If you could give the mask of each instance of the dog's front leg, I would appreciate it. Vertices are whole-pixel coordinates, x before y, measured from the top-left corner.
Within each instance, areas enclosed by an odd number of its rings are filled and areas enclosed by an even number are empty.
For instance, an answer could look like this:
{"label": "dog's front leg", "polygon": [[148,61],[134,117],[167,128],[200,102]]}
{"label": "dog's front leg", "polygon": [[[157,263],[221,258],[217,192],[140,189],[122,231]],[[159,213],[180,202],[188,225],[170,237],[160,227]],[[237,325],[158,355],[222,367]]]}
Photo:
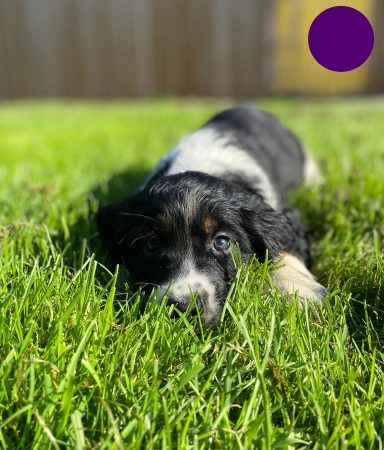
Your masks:
{"label": "dog's front leg", "polygon": [[327,291],[321,284],[317,282],[314,276],[307,268],[301,259],[294,255],[283,251],[275,261],[271,277],[276,287],[285,295],[292,297],[297,293],[302,303],[306,301],[315,302],[321,301],[325,296]]}

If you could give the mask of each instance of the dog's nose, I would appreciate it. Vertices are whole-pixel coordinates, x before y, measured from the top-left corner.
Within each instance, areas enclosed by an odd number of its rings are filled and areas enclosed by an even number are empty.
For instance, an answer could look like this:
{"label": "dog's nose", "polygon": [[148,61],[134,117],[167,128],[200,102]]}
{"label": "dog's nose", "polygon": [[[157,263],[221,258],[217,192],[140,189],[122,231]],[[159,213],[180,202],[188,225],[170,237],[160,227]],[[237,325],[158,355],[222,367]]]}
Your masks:
{"label": "dog's nose", "polygon": [[172,295],[168,297],[168,305],[174,305],[178,310],[182,312],[186,312],[190,306],[191,302],[195,302],[193,306],[190,310],[192,314],[197,314],[198,311],[201,312],[203,311],[205,303],[206,303],[208,296],[207,292],[203,290],[197,293],[193,293],[190,295],[184,295],[179,297]]}

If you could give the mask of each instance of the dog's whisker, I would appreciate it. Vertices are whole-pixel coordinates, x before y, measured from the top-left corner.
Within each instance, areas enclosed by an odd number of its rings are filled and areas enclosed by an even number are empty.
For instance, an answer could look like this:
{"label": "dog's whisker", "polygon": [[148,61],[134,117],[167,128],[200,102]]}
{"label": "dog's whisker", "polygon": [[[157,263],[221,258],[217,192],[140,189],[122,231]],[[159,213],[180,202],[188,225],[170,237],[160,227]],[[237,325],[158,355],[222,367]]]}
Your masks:
{"label": "dog's whisker", "polygon": [[138,281],[133,283],[135,285],[140,285],[142,287],[149,286],[153,286],[157,288],[159,287],[159,284],[149,282],[139,281]]}
{"label": "dog's whisker", "polygon": [[[154,234],[155,233],[151,232],[144,235],[141,235],[136,238],[130,243],[130,247],[136,242],[141,239],[142,239],[153,236],[154,238]],[[130,234],[128,233],[119,240],[117,244],[119,246],[124,242],[130,237]]]}
{"label": "dog's whisker", "polygon": [[120,215],[127,216],[139,217],[147,219],[153,221],[155,221],[155,219],[149,216],[144,215],[135,213],[120,212]]}
{"label": "dog's whisker", "polygon": [[132,247],[134,243],[138,242],[139,240],[144,239],[149,237],[154,238],[155,236],[153,232],[149,233],[145,235],[140,236],[135,239],[130,243],[130,247]]}

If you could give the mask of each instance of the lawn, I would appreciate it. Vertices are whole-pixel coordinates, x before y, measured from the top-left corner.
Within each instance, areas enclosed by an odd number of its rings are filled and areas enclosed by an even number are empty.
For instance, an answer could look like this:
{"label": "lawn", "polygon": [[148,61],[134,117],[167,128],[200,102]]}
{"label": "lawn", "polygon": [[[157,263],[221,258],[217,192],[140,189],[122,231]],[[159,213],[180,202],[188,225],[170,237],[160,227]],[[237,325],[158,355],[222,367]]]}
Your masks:
{"label": "lawn", "polygon": [[82,448],[103,449],[166,449],[335,448],[382,448],[384,439],[384,346],[383,293],[384,262],[382,244],[384,233],[384,100],[305,101],[271,100],[258,103],[279,116],[284,123],[295,130],[320,163],[327,181],[322,186],[296,191],[290,195],[312,235],[316,276],[330,291],[318,314],[282,301],[277,291],[262,292],[263,280],[268,278],[268,266],[256,263],[240,268],[220,324],[209,330],[183,317],[175,321],[164,304],[153,302],[140,314],[140,297],[125,285],[118,273],[109,273],[98,241],[94,218],[99,204],[118,199],[137,188],[161,155],[185,133],[194,129],[216,111],[228,105],[225,101],[163,100],[136,102],[36,102],[0,103],[0,447],[12,449]]}

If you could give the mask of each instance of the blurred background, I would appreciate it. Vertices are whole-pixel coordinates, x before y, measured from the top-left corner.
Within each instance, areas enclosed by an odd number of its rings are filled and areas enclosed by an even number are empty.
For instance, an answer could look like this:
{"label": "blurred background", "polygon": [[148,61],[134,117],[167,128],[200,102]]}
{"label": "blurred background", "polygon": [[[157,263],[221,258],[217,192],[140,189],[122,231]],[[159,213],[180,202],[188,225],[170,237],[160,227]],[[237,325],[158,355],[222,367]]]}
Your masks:
{"label": "blurred background", "polygon": [[328,0],[65,0],[0,0],[0,99],[32,97],[92,97],[97,98],[170,96],[219,96],[239,98],[280,95],[329,95],[379,93],[384,92],[384,0],[344,0],[342,4],[357,8],[365,14],[374,26],[376,39],[374,51],[367,63],[350,73],[333,73],[319,66],[310,54],[307,43],[308,30],[313,19],[323,10],[339,3]]}

